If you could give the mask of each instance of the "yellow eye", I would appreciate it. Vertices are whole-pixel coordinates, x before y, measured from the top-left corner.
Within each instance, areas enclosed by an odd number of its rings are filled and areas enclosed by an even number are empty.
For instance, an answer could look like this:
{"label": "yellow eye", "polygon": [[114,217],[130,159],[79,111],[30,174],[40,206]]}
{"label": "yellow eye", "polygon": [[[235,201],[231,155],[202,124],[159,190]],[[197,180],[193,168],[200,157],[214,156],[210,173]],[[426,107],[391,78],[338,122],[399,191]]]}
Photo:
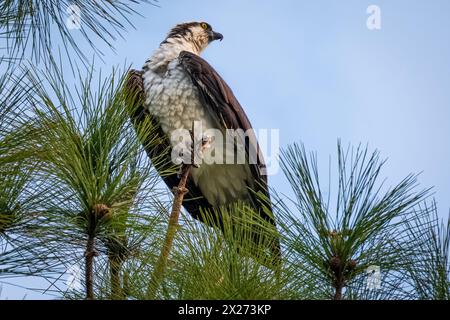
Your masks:
{"label": "yellow eye", "polygon": [[205,30],[207,30],[209,27],[207,23],[201,23],[201,27]]}

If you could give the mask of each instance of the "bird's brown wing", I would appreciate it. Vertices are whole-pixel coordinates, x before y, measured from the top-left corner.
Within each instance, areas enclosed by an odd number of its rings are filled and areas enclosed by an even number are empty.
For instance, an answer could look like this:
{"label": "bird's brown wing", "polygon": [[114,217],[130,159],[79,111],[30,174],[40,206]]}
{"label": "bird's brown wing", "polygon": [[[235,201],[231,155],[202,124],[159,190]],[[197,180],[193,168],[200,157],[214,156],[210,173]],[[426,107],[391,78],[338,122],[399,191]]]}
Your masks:
{"label": "bird's brown wing", "polygon": [[[227,84],[208,62],[197,55],[186,51],[182,51],[179,57],[179,61],[191,78],[198,89],[203,105],[210,115],[218,119],[226,129],[240,129],[246,132],[252,129],[252,126],[242,107]],[[248,160],[250,152],[257,157],[249,166],[254,180],[253,193],[255,193],[253,199],[254,205],[257,206],[260,201],[256,194],[261,193],[269,200],[269,194],[265,172],[266,168],[262,154],[255,136],[250,134],[248,141],[245,145],[246,156]],[[262,212],[264,218],[269,221],[273,222],[273,218]]]}
{"label": "bird's brown wing", "polygon": [[[251,124],[242,107],[234,95],[231,89],[210,64],[199,56],[189,52],[183,51],[179,57],[179,61],[189,75],[196,86],[200,94],[204,108],[209,111],[209,114],[220,121],[224,128],[237,130],[240,129],[246,132],[252,129]],[[271,210],[263,210],[262,205],[270,207],[270,196],[267,181],[266,168],[262,154],[256,137],[251,135],[245,146],[247,160],[250,160],[250,152],[257,157],[249,165],[254,180],[253,189],[251,193],[254,209],[258,212],[260,216],[274,226],[276,225]],[[278,235],[275,238],[270,240],[271,259],[274,259],[271,266],[278,266],[281,260],[281,250]],[[255,231],[254,238],[255,242],[259,243],[259,232]],[[266,198],[262,204],[261,198]],[[259,193],[265,196],[263,197],[258,196]]]}

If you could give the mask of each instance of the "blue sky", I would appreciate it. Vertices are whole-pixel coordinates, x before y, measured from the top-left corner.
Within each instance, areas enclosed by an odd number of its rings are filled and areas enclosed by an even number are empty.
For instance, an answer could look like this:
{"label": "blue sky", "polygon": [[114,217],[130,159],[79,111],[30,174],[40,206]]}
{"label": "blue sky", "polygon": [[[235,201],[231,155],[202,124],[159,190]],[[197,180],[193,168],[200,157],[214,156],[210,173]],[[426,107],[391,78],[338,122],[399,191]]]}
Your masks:
{"label": "blue sky", "polygon": [[[337,138],[341,138],[344,144],[368,143],[370,148],[380,150],[383,158],[389,158],[383,174],[388,178],[388,184],[397,182],[408,174],[421,172],[420,181],[424,187],[435,186],[436,198],[443,216],[450,207],[450,91],[450,22],[448,18],[450,1],[373,1],[354,0],[284,1],[189,1],[160,1],[161,8],[149,9],[145,14],[150,18],[138,20],[136,31],[130,33],[123,46],[118,43],[116,56],[108,56],[108,64],[122,63],[125,59],[138,69],[175,23],[193,20],[207,21],[226,37],[223,42],[212,44],[203,55],[223,76],[232,88],[256,128],[279,128],[283,146],[296,141],[304,142],[308,150],[316,150],[327,175],[329,155],[335,155]],[[372,4],[381,8],[382,30],[372,32],[366,27],[367,7]],[[280,175],[271,178],[273,185],[284,191],[284,178]]]}
{"label": "blue sky", "polygon": [[[224,34],[224,41],[212,44],[203,55],[223,76],[233,89],[255,127],[280,129],[281,143],[283,147],[293,142],[303,142],[308,150],[317,151],[323,172],[327,176],[329,156],[335,157],[337,139],[341,138],[344,144],[369,144],[370,149],[379,149],[383,158],[389,158],[382,176],[388,178],[387,185],[396,183],[410,173],[422,173],[419,180],[423,187],[433,186],[441,215],[446,215],[450,207],[450,18],[450,0],[370,0],[316,0],[312,1],[286,0],[275,1],[249,0],[210,1],[204,0],[159,0],[160,7],[142,6],[138,9],[146,18],[135,17],[135,28],[115,43],[116,53],[107,52],[102,70],[110,70],[112,66],[130,63],[138,69],[164,38],[169,29],[177,23],[195,20],[209,22],[215,30]],[[371,31],[366,27],[367,7],[373,4],[381,8],[381,30]],[[1,298],[22,298],[25,291],[4,285]],[[288,192],[285,179],[279,174],[271,178],[271,183],[278,191]],[[40,298],[39,294],[28,292],[28,298]]]}

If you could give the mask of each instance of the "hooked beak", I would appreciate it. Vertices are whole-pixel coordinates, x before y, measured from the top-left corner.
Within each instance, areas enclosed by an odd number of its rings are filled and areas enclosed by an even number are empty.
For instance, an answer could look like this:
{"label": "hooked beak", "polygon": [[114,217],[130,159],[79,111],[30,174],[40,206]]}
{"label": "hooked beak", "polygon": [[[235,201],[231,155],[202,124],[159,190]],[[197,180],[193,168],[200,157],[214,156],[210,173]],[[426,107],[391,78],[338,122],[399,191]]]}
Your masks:
{"label": "hooked beak", "polygon": [[210,42],[218,40],[222,41],[223,39],[224,38],[222,34],[217,32],[212,31],[210,35],[210,40],[212,41]]}

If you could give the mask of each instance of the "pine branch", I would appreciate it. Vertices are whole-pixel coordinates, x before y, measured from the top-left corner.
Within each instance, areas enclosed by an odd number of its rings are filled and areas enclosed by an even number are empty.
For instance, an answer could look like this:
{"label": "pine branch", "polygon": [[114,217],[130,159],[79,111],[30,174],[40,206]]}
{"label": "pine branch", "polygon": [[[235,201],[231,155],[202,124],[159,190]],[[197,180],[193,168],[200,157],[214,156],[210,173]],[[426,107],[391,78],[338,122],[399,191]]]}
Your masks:
{"label": "pine branch", "polygon": [[[408,228],[407,222],[413,220],[416,215],[411,209],[426,197],[429,190],[415,191],[417,184],[416,176],[411,175],[392,188],[383,188],[383,184],[377,182],[383,163],[379,161],[378,151],[369,155],[368,149],[359,148],[345,152],[339,142],[338,147],[338,182],[337,193],[334,197],[337,201],[336,207],[332,208],[328,200],[324,198],[317,165],[317,160],[314,154],[308,155],[303,146],[295,144],[283,152],[282,167],[292,187],[296,197],[292,202],[298,213],[292,212],[292,208],[286,204],[286,200],[278,196],[276,201],[280,228],[282,228],[287,245],[289,264],[300,266],[295,271],[300,280],[294,277],[292,281],[302,281],[303,285],[312,280],[311,286],[318,289],[313,296],[327,296],[337,300],[356,295],[366,295],[368,290],[363,281],[369,267],[376,266],[389,275],[385,277],[383,285],[388,286],[397,282],[398,275],[404,274],[408,263],[408,257],[414,255],[414,244],[404,241]],[[390,292],[391,296],[402,294],[403,285]]]}
{"label": "pine branch", "polygon": [[[179,227],[179,218],[182,208],[184,197],[189,191],[186,186],[194,161],[194,154],[195,152],[194,141],[192,141],[191,159],[191,163],[182,165],[180,181],[177,187],[173,189],[174,197],[171,214],[170,213],[169,222],[166,235],[162,249],[154,270],[149,284],[148,295],[149,299],[155,299],[157,291],[164,277],[164,275],[167,265],[168,260],[176,233]],[[194,137],[194,125],[193,123],[191,135]]]}
{"label": "pine branch", "polygon": [[[133,216],[136,212],[144,188],[148,187],[152,191],[151,185],[156,177],[143,152],[139,136],[149,137],[147,142],[152,143],[152,128],[150,124],[141,124],[137,131],[132,127],[127,108],[128,97],[123,92],[124,77],[113,75],[100,81],[98,89],[94,89],[92,70],[75,91],[69,90],[59,69],[55,68],[44,76],[34,73],[29,76],[37,91],[33,118],[29,125],[31,131],[39,134],[30,135],[23,147],[28,149],[36,166],[35,178],[40,188],[46,191],[40,203],[43,213],[42,217],[48,241],[43,248],[54,248],[54,256],[59,257],[59,265],[63,267],[69,265],[85,265],[85,292],[76,296],[90,299],[103,297],[99,281],[106,279],[96,271],[102,263],[108,264],[111,239],[117,239],[135,227],[141,227],[144,219]],[[136,243],[148,239],[149,233],[143,233],[147,236],[135,235]],[[115,274],[111,274],[111,289],[118,282]],[[71,96],[71,92],[77,92],[76,99]],[[133,219],[139,220],[135,224],[131,224]],[[107,267],[104,275],[109,275]],[[48,82],[48,86],[41,85]]]}
{"label": "pine branch", "polygon": [[94,300],[94,288],[93,290],[94,282],[94,274],[93,270],[94,262],[94,257],[96,256],[95,249],[95,238],[93,235],[89,235],[86,245],[85,260],[85,279],[86,295],[86,299],[90,300]]}
{"label": "pine branch", "polygon": [[7,44],[6,53],[10,58],[11,63],[18,62],[28,55],[36,62],[49,60],[54,54],[55,43],[61,42],[63,47],[58,49],[65,53],[68,59],[72,59],[75,55],[85,63],[89,62],[86,53],[82,51],[75,35],[79,33],[83,39],[93,50],[98,55],[104,55],[95,43],[97,39],[113,50],[113,43],[117,37],[122,37],[127,26],[133,27],[131,16],[141,15],[134,7],[140,4],[150,4],[156,6],[152,0],[121,0],[111,1],[81,0],[41,0],[37,1],[27,0],[16,1],[10,0],[0,2],[0,37],[6,40]]}

